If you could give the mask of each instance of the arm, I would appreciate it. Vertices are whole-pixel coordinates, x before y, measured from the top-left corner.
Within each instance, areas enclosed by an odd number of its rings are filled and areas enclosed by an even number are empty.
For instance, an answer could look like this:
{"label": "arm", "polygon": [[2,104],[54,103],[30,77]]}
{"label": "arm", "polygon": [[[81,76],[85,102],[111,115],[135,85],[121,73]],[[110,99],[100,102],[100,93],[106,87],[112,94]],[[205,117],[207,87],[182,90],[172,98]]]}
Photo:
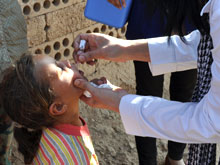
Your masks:
{"label": "arm", "polygon": [[213,62],[211,70],[212,74],[211,87],[209,91],[199,103],[182,103],[178,102],[170,101],[163,99],[151,97],[144,97],[129,95],[122,97],[120,104],[120,112],[122,119],[123,123],[127,133],[142,136],[149,136],[166,139],[187,143],[218,143],[220,140],[220,126],[219,122],[220,116],[220,50],[220,10],[219,12],[220,5],[220,1],[216,0],[212,0],[210,7],[210,16],[211,34],[213,41],[214,48],[212,51],[213,58]]}
{"label": "arm", "polygon": [[[80,62],[88,62],[94,59],[102,59],[109,60],[117,62],[123,62],[131,60],[150,62],[149,64],[153,75],[163,74],[169,72],[181,71],[189,69],[196,68],[197,60],[197,48],[199,43],[200,37],[200,33],[197,31],[195,31],[185,37],[188,44],[183,43],[179,37],[175,35],[171,37],[171,41],[168,45],[168,38],[166,37],[153,38],[149,39],[129,40],[125,40],[112,37],[107,35],[95,33],[93,34],[81,34],[75,39],[74,46],[74,56],[75,61]],[[79,44],[82,39],[87,41],[85,52],[79,51]]]}
{"label": "arm", "polygon": [[148,39],[149,54],[150,56],[151,62],[149,62],[149,66],[153,75],[157,75],[172,72],[187,70],[196,68],[197,66],[197,50],[200,39],[200,34],[198,30],[196,30],[185,36],[186,42],[185,44],[182,40],[181,40],[179,36],[175,35],[174,34],[171,38],[170,45],[167,41],[168,39],[167,37],[163,37],[155,38]]}
{"label": "arm", "polygon": [[[120,39],[103,34],[95,33],[91,33],[93,34],[81,34],[77,36],[74,42],[74,52],[73,57],[76,62],[84,63],[85,62],[89,62],[93,60],[94,59],[103,59],[118,62],[124,62],[130,60],[146,61],[146,62],[150,61],[149,54],[148,45],[147,40],[144,39],[140,40],[126,40]],[[79,51],[80,40],[86,40],[86,43],[85,52]]]}
{"label": "arm", "polygon": [[[126,92],[120,93],[117,91],[112,91],[108,89],[96,89],[83,82],[84,80],[79,81],[76,85],[81,88],[88,90],[92,93],[93,97],[84,101],[91,106],[105,108],[118,112],[119,110],[126,131],[127,133],[140,136],[148,136],[172,140],[175,141],[187,143],[216,143],[220,141],[220,126],[219,122],[220,116],[220,39],[220,9],[220,1],[216,0],[213,0],[211,6],[210,18],[211,30],[211,35],[213,39],[214,48],[212,51],[214,61],[211,68],[212,76],[211,87],[209,91],[199,103],[184,103],[165,100],[165,99],[147,96],[146,97],[133,95],[127,95]],[[109,103],[109,98],[111,99]]]}
{"label": "arm", "polygon": [[139,136],[147,136],[171,140],[184,143],[212,143],[219,142],[220,135],[217,131],[213,126],[207,114],[206,109],[202,108],[205,106],[204,100],[199,103],[182,103],[173,101],[169,101],[161,98],[152,97],[148,96],[144,97],[132,95],[127,95],[122,97],[119,109],[120,109],[120,113],[124,127],[125,127],[126,133]]}

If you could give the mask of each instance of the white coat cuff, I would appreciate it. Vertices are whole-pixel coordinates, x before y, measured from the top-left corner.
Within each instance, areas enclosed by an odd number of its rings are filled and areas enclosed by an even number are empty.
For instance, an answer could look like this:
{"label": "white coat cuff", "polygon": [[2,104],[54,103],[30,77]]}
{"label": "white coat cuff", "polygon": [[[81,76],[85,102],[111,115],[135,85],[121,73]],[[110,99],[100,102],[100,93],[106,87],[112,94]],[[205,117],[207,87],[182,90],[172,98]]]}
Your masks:
{"label": "white coat cuff", "polygon": [[[138,102],[140,97],[141,100],[141,96],[133,95],[130,94],[123,96],[120,102],[119,108],[120,114],[125,130],[127,134],[133,134],[131,135],[138,134],[139,131],[141,131],[141,128],[137,128],[138,126],[136,125],[137,121],[136,115],[138,114],[136,110],[140,108],[137,108],[142,105],[140,104],[136,104],[137,100]],[[135,130],[137,131],[134,131]]]}
{"label": "white coat cuff", "polygon": [[175,35],[171,37],[170,43],[168,43],[168,37],[161,37],[148,39],[148,44],[150,55],[151,62],[149,62],[149,66],[153,76],[167,73],[171,72],[182,71],[191,69],[195,69],[197,66],[197,48],[199,44],[200,38],[200,34],[198,30],[196,30],[189,34],[189,35],[185,36],[186,42],[185,44],[182,40],[181,40],[179,36]]}

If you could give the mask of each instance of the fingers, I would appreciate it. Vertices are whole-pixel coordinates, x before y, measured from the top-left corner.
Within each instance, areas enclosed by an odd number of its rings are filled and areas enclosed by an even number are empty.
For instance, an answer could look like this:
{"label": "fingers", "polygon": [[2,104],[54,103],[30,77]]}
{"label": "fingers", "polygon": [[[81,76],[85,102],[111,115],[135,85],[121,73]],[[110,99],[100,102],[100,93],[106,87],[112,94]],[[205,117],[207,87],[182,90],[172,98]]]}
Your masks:
{"label": "fingers", "polygon": [[92,107],[96,107],[97,103],[94,99],[86,97],[87,96],[82,95],[80,98],[81,100],[87,104]]}
{"label": "fingers", "polygon": [[86,79],[84,80],[88,81],[87,77],[84,76],[84,72],[80,70],[79,71],[79,72],[83,79]]}
{"label": "fingers", "polygon": [[116,7],[120,9],[122,8],[120,1],[121,0],[109,0],[107,1]]}
{"label": "fingers", "polygon": [[92,51],[87,52],[83,53],[85,52],[80,52],[80,53],[76,55],[76,60],[81,63],[87,62],[88,64],[93,65],[97,62],[92,59],[94,59],[99,58],[100,54],[97,50],[94,50]]}
{"label": "fingers", "polygon": [[100,79],[105,85],[107,83],[107,79],[105,77],[101,77]]}
{"label": "fingers", "polygon": [[[94,58],[99,56],[98,52],[96,51],[98,50],[90,50],[86,52],[81,51],[79,48],[79,46],[80,40],[84,39],[84,40],[89,40],[89,35],[87,34],[81,34],[77,36],[74,42],[74,50],[73,57],[75,62],[78,63],[78,62],[82,63],[86,62],[91,65],[94,65],[95,63],[95,61],[93,61]],[[89,41],[87,41],[86,48],[87,51],[88,49],[88,45],[91,44],[87,42]]]}
{"label": "fingers", "polygon": [[[92,59],[106,59],[106,57],[111,51],[108,50],[110,43],[111,40],[115,40],[116,39],[103,34],[95,33],[93,34],[80,34],[80,35],[76,37],[74,44],[74,50],[73,57],[76,63],[81,63],[88,62],[88,64],[93,65],[95,64],[95,61]],[[79,44],[81,39],[87,40],[86,41],[86,47],[84,51],[80,51],[79,48]]]}
{"label": "fingers", "polygon": [[89,35],[85,33],[86,34],[80,34],[75,38],[73,46],[75,51],[78,52],[79,50],[80,41],[83,40],[84,40],[88,41]]}
{"label": "fingers", "polygon": [[126,7],[126,3],[125,0],[121,0],[123,8],[124,7],[125,8]]}
{"label": "fingers", "polygon": [[79,88],[90,92],[90,93],[94,93],[95,91],[95,87],[94,87],[87,81],[82,79],[78,79],[74,81],[74,85]]}
{"label": "fingers", "polygon": [[121,0],[114,0],[114,1],[116,5],[115,6],[120,9],[122,8],[120,1]]}
{"label": "fingers", "polygon": [[99,79],[97,78],[94,79],[90,81],[98,85],[98,83]]}
{"label": "fingers", "polygon": [[101,79],[96,78],[90,81],[97,85],[106,84],[107,83],[107,79],[104,77],[99,78]]}

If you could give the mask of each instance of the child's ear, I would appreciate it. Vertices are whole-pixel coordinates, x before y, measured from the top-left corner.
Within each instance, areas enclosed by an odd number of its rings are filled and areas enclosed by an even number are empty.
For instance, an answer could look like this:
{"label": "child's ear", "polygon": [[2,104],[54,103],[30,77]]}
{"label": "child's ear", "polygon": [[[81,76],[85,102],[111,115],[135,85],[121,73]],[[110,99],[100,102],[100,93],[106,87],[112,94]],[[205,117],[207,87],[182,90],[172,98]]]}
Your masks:
{"label": "child's ear", "polygon": [[67,109],[67,106],[61,103],[57,102],[54,102],[50,105],[49,109],[49,113],[54,116],[56,116],[61,115],[65,113]]}

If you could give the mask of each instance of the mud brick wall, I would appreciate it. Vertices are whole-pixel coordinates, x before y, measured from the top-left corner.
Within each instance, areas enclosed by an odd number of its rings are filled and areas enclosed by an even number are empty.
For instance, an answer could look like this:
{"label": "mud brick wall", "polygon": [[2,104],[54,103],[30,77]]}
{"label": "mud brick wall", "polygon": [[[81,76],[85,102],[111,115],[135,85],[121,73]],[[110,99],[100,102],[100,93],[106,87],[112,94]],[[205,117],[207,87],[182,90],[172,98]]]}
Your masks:
{"label": "mud brick wall", "polygon": [[[27,31],[29,50],[30,51],[35,54],[42,54],[50,56],[58,60],[62,60],[67,59],[72,60],[72,54],[74,50],[72,46],[75,37],[81,33],[88,33],[97,32],[120,38],[125,38],[126,26],[120,29],[118,29],[105,25],[89,20],[84,17],[84,9],[86,4],[86,0],[18,0],[27,24]],[[97,155],[101,164],[137,164],[137,158],[135,145],[133,137],[125,134],[119,115],[106,110],[102,111],[95,109],[93,109],[82,103],[81,102],[80,107],[82,115],[88,123]],[[120,63],[116,63],[107,61],[99,60],[95,66],[89,66],[85,64],[79,66],[81,70],[83,70],[88,79],[98,78],[104,76],[114,84],[122,87],[131,93],[135,93],[135,76],[133,64],[132,62]]]}
{"label": "mud brick wall", "polygon": [[[20,4],[27,23],[28,32],[27,32],[29,48],[30,51],[35,54],[43,54],[51,56],[56,59],[59,60],[67,59],[72,60],[73,46],[72,48],[73,41],[76,36],[81,33],[88,33],[95,32],[107,34],[116,37],[121,38],[125,38],[126,26],[120,29],[118,29],[105,25],[89,20],[84,17],[84,10],[86,1],[78,0],[18,0]],[[134,82],[135,84],[133,65],[131,62],[127,63],[121,63],[117,64],[110,62],[99,61],[98,66],[93,67],[87,66],[80,66],[88,76],[94,75],[91,77],[100,76],[98,75],[104,73],[106,74],[101,76],[107,76],[109,74],[112,80],[116,79],[117,85],[121,85],[122,84],[127,87],[134,92]]]}

